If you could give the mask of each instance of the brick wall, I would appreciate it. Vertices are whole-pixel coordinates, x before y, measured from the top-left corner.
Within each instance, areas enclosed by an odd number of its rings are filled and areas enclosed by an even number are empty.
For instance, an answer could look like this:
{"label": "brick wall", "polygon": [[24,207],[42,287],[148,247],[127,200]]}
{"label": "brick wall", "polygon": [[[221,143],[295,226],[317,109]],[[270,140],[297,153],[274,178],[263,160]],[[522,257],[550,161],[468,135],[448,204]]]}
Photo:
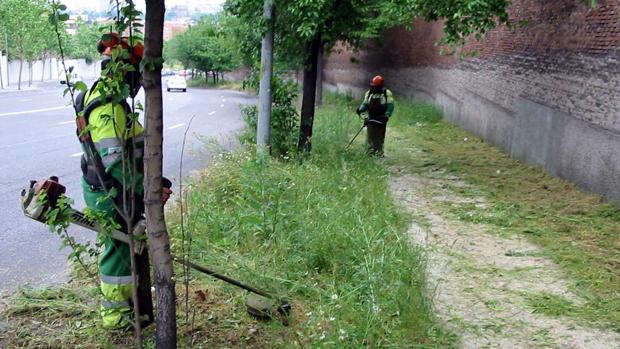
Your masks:
{"label": "brick wall", "polygon": [[[510,30],[504,27],[491,31],[481,43],[471,40],[463,47],[465,52],[478,52],[473,58],[464,59],[442,56],[434,44],[441,36],[441,23],[427,23],[416,19],[412,32],[399,28],[387,31],[380,40],[370,43],[364,51],[354,52],[342,46],[333,51],[325,65],[324,80],[329,86],[357,91],[365,88],[371,76],[377,73],[385,75],[387,84],[397,95],[408,96],[433,102],[442,108],[447,119],[459,124],[521,160],[541,166],[553,174],[572,180],[585,189],[600,193],[620,203],[620,185],[608,177],[620,178],[620,82],[620,1],[601,1],[595,10],[588,7],[585,0],[515,0],[509,12],[516,21],[528,21],[526,26]],[[534,141],[530,130],[547,130]]]}

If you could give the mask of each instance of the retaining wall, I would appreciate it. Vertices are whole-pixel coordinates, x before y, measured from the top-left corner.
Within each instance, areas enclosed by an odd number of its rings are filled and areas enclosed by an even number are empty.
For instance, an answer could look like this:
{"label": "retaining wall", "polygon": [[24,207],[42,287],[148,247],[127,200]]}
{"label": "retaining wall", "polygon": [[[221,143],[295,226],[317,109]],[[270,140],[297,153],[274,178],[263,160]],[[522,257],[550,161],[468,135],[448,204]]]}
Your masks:
{"label": "retaining wall", "polygon": [[387,31],[379,41],[370,43],[365,50],[354,52],[344,47],[338,47],[325,62],[324,80],[328,87],[356,94],[365,89],[373,74],[383,74],[389,87],[397,94],[431,102],[442,108],[446,118],[524,162],[541,167],[554,175],[573,181],[585,190],[601,194],[620,205],[620,1],[600,1],[597,9],[591,9],[582,0],[515,0],[509,10],[515,20],[528,20],[527,26],[511,31],[505,28],[494,29],[482,42],[468,41],[463,50],[477,53],[473,58],[464,59],[442,56],[434,43],[442,36],[441,23],[427,23],[416,19],[412,32],[399,28]]}

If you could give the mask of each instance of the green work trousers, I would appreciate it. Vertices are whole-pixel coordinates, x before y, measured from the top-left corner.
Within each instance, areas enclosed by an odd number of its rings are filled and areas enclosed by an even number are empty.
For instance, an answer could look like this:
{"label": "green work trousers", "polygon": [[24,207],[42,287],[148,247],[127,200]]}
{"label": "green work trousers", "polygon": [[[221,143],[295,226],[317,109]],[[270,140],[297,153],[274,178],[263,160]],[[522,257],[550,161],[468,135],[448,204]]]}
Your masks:
{"label": "green work trousers", "polygon": [[[131,258],[129,244],[111,238],[100,232],[99,238],[104,242],[104,250],[99,259],[99,265],[100,285],[102,296],[100,311],[104,328],[112,329],[123,328],[130,324],[129,320],[132,316],[131,298],[132,294]],[[92,188],[82,179],[83,195],[88,208],[103,213],[108,219],[117,217],[114,207],[104,190]]]}

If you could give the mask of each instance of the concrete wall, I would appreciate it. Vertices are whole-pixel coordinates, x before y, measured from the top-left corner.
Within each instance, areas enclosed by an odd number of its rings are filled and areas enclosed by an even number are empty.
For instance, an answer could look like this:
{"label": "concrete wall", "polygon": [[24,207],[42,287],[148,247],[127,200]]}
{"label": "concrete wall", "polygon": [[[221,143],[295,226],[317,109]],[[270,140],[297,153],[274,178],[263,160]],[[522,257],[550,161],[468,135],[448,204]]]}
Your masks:
{"label": "concrete wall", "polygon": [[[63,74],[61,62],[55,58],[48,58],[44,62],[40,60],[33,62],[31,66],[27,62],[23,62],[21,77],[21,84],[22,88],[28,87],[29,77],[32,76],[32,83],[54,80],[60,80]],[[74,73],[80,74],[82,78],[88,80],[97,78],[100,74],[100,62],[94,62],[88,63],[83,59],[70,59],[65,61],[66,68],[74,66]],[[7,63],[6,57],[2,56],[0,60],[0,64],[2,64],[2,79],[4,86],[8,86],[12,87],[17,86],[20,69],[20,62],[16,60]]]}
{"label": "concrete wall", "polygon": [[7,69],[7,57],[3,55],[5,53],[1,51],[0,52],[0,65],[1,77],[2,85],[5,86],[7,85],[6,75]]}
{"label": "concrete wall", "polygon": [[366,87],[372,75],[379,73],[385,75],[387,84],[397,94],[432,102],[442,109],[446,118],[524,162],[542,167],[551,174],[573,181],[585,190],[601,194],[620,205],[620,22],[617,17],[620,12],[620,1],[599,1],[599,8],[591,9],[582,0],[515,0],[510,10],[512,18],[529,20],[529,26],[512,31],[502,28],[493,31],[481,42],[469,41],[463,49],[478,52],[473,58],[463,59],[441,56],[434,43],[441,35],[441,24],[415,21],[413,30],[396,29],[387,31],[380,42],[370,43],[366,50],[353,52],[345,47],[338,47],[326,62],[324,81],[335,89],[357,92]]}

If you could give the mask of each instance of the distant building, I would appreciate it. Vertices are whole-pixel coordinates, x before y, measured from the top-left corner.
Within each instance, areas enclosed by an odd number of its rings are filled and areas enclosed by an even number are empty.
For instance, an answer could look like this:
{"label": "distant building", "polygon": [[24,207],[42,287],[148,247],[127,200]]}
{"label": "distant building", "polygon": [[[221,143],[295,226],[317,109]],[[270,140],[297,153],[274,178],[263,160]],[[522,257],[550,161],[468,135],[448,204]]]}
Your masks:
{"label": "distant building", "polygon": [[75,35],[76,34],[77,26],[78,22],[89,22],[89,16],[84,14],[72,14],[74,15],[70,15],[69,20],[65,21],[66,29],[67,34],[71,35]]}
{"label": "distant building", "polygon": [[178,21],[173,22],[169,21],[164,22],[163,38],[164,40],[168,40],[170,39],[174,36],[185,31],[189,26],[189,22],[187,21],[182,21],[178,22]]}

